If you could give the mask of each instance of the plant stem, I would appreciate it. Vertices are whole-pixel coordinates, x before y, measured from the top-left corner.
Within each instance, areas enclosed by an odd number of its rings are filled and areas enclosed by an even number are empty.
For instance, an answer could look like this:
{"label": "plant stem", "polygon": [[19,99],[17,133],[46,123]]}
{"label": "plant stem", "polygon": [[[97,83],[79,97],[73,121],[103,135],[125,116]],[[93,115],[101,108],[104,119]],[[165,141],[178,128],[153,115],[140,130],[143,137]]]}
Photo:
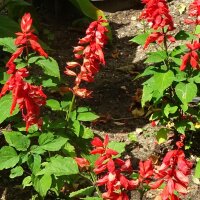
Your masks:
{"label": "plant stem", "polygon": [[75,96],[73,93],[73,95],[69,109],[68,114],[67,112],[66,119],[68,123],[71,115],[71,114],[75,101]]}
{"label": "plant stem", "polygon": [[90,172],[90,175],[92,179],[94,185],[96,189],[97,193],[100,198],[102,197],[102,195],[100,191],[98,186],[95,185],[96,179],[96,178],[92,172]]}

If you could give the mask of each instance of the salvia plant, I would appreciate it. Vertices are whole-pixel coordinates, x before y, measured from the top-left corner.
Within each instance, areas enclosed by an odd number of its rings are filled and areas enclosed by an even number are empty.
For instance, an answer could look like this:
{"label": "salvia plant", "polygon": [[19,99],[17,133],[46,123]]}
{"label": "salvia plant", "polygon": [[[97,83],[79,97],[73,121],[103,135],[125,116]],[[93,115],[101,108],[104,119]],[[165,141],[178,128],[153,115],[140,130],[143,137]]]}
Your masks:
{"label": "salvia plant", "polygon": [[[151,159],[140,161],[137,170],[133,168],[131,159],[123,159],[121,155],[125,150],[125,144],[109,140],[107,133],[104,139],[94,136],[93,131],[84,126],[82,122],[96,120],[99,116],[93,113],[89,107],[77,107],[75,98],[92,98],[92,92],[86,88],[84,82],[90,83],[94,81],[94,77],[105,64],[103,48],[108,41],[107,28],[103,25],[108,22],[101,17],[90,24],[86,31],[86,36],[78,40],[78,46],[74,47],[74,61],[67,62],[64,73],[74,79],[71,85],[65,87],[64,94],[57,99],[53,99],[50,91],[60,86],[60,72],[57,62],[45,52],[32,28],[32,19],[30,13],[25,13],[21,21],[21,31],[16,33],[16,38],[0,38],[0,44],[7,55],[11,54],[10,58],[5,60],[6,72],[3,73],[2,88],[0,95],[0,110],[2,114],[0,122],[9,126],[2,131],[6,143],[0,150],[0,170],[10,169],[10,179],[23,176],[22,187],[33,187],[36,192],[34,198],[43,199],[49,194],[69,199],[75,199],[98,200],[102,199],[117,200],[129,200],[131,190],[139,190],[142,199],[147,191],[160,188],[159,197],[163,200],[178,200],[188,193],[189,177],[193,165],[192,161],[187,160],[183,149],[188,136],[196,130],[199,119],[198,101],[200,77],[198,72],[199,68],[199,52],[200,45],[199,41],[200,27],[199,23],[200,11],[200,1],[196,0],[189,6],[189,18],[184,22],[193,25],[193,32],[187,32],[182,30],[177,33],[166,0],[143,0],[145,7],[139,19],[149,24],[149,29],[131,40],[144,45],[145,50],[151,45],[156,45],[157,50],[149,53],[145,62],[149,64],[145,70],[138,78],[145,77],[141,102],[143,106],[153,105],[153,113],[150,119],[153,125],[161,124],[162,128],[157,134],[157,138],[164,137],[169,131],[173,131],[179,139],[175,144],[175,148],[167,152],[160,164],[154,164]],[[177,41],[181,41],[179,46]]]}

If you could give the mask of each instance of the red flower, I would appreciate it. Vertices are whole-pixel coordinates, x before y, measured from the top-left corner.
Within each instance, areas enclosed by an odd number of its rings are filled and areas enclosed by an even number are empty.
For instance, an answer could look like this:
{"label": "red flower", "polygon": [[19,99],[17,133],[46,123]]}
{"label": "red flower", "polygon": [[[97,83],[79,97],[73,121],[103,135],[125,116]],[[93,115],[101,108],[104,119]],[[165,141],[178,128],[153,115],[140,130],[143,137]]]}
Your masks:
{"label": "red flower", "polygon": [[142,182],[149,183],[150,181],[150,177],[151,179],[154,171],[153,170],[152,160],[148,160],[143,162],[141,160],[139,163],[139,181]]}
{"label": "red flower", "polygon": [[[163,183],[165,183],[165,187],[162,192],[161,196],[163,200],[175,199],[179,199],[175,194],[174,192],[176,191],[180,194],[184,194],[183,195],[187,193],[187,188],[189,183],[188,176],[191,172],[192,163],[185,159],[185,155],[183,151],[179,149],[181,146],[179,142],[177,146],[179,148],[176,150],[169,151],[164,158],[162,163],[161,165],[155,173],[154,177],[156,180],[154,183],[150,184],[151,188],[154,189],[158,188]],[[181,136],[181,138],[180,142],[182,143],[184,139],[184,136]]]}
{"label": "red flower", "polygon": [[15,109],[15,108],[18,103],[20,110],[22,111],[22,115],[25,122],[26,120],[26,131],[28,131],[28,129],[31,125],[36,124],[37,124],[39,128],[41,128],[42,122],[41,118],[39,117],[40,113],[40,108],[41,106],[46,104],[46,95],[42,92],[42,88],[38,86],[35,86],[31,85],[23,80],[24,78],[28,76],[28,72],[27,69],[23,68],[18,70],[8,79],[8,80],[2,89],[0,96],[1,98],[8,91],[12,91],[12,96],[13,98],[11,107],[10,111],[11,115]]}
{"label": "red flower", "polygon": [[39,53],[39,55],[43,56],[47,58],[48,56],[37,41],[39,41],[38,40],[37,36],[33,34],[33,30],[30,30],[32,25],[32,19],[30,13],[25,13],[21,21],[21,28],[22,32],[20,32],[16,33],[17,37],[15,41],[15,45],[18,47],[16,51],[17,52],[14,52],[12,56],[8,62],[6,66],[10,69],[10,68],[15,60],[17,58],[22,54],[25,48],[26,48],[26,50],[30,47],[35,51]]}
{"label": "red flower", "polygon": [[[83,38],[79,40],[79,46],[75,47],[73,52],[75,53],[75,58],[81,60],[82,60],[82,65],[77,62],[68,62],[64,73],[70,76],[75,76],[75,86],[71,90],[74,94],[83,98],[86,98],[91,97],[91,92],[84,88],[80,88],[80,85],[82,81],[91,82],[93,82],[95,74],[99,72],[101,64],[105,65],[104,54],[102,49],[107,42],[107,37],[106,35],[107,29],[101,24],[107,22],[101,18],[98,19],[98,20],[91,23],[86,31],[86,36]],[[79,73],[73,71],[74,68],[79,68]]]}
{"label": "red flower", "polygon": [[[188,24],[192,24],[199,25],[200,23],[200,0],[195,0],[190,4],[189,9],[189,14],[190,18],[185,20],[185,23]],[[194,17],[196,19],[191,19]]]}
{"label": "red flower", "polygon": [[186,44],[187,48],[188,46],[189,52],[185,54],[182,58],[182,63],[180,67],[181,72],[182,71],[185,70],[186,67],[189,62],[190,64],[192,67],[192,68],[196,69],[199,68],[199,63],[198,65],[199,58],[198,53],[195,51],[199,50],[200,46],[200,43],[197,41],[192,42],[194,43],[190,43]]}
{"label": "red flower", "polygon": [[123,161],[122,159],[118,158],[113,158],[114,155],[115,157],[118,153],[115,151],[107,147],[108,145],[109,140],[108,135],[106,135],[104,141],[103,141],[97,137],[94,138],[92,142],[91,142],[94,148],[95,149],[91,151],[91,154],[100,154],[100,156],[97,160],[96,159],[94,172],[99,176],[99,178],[96,183],[99,187],[105,185],[106,191],[102,194],[102,198],[105,199],[114,200],[118,199],[119,200],[127,200],[129,199],[127,194],[126,191],[135,189],[138,185],[139,184],[139,180],[132,180],[127,178],[123,173],[126,172],[126,176],[128,173],[132,173],[132,169],[130,160]]}
{"label": "red flower", "polygon": [[87,159],[83,158],[80,158],[76,157],[74,158],[76,162],[80,168],[89,167],[90,165],[89,161]]}
{"label": "red flower", "polygon": [[172,18],[170,14],[169,13],[169,8],[168,8],[166,0],[143,0],[143,4],[144,2],[146,5],[146,6],[142,13],[140,17],[140,19],[145,19],[151,24],[151,28],[155,29],[156,31],[158,28],[162,28],[167,27],[167,30],[170,31],[174,29],[174,26]]}

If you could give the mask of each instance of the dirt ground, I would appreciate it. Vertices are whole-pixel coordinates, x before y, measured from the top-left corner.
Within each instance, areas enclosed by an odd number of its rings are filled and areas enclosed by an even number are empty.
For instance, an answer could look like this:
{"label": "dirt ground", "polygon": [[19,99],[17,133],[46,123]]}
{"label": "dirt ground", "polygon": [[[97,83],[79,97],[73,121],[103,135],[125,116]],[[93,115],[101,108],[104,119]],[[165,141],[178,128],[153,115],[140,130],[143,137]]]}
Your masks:
{"label": "dirt ground", "polygon": [[[112,29],[113,37],[113,42],[106,47],[105,52],[106,65],[96,77],[95,82],[86,86],[93,91],[93,99],[79,100],[78,105],[89,105],[97,114],[101,116],[101,120],[96,124],[90,124],[95,133],[102,136],[107,132],[112,140],[123,141],[127,143],[127,157],[131,157],[134,166],[136,167],[139,160],[143,160],[148,158],[153,155],[161,155],[166,151],[169,146],[162,145],[160,146],[156,144],[154,132],[160,127],[152,128],[148,121],[148,117],[145,117],[147,110],[144,110],[144,114],[140,117],[141,109],[140,103],[136,102],[134,96],[141,87],[142,79],[134,80],[135,76],[143,71],[145,67],[143,63],[146,57],[145,52],[142,47],[128,41],[134,37],[137,33],[142,31],[143,26],[138,19],[142,8],[137,8],[120,11],[111,12],[105,11],[108,20]],[[53,49],[50,54],[58,60],[60,66],[64,67],[67,61],[73,61],[73,46],[77,46],[77,38],[83,37],[84,31],[84,26],[79,27],[75,27],[69,22],[66,24],[62,22],[58,23],[53,20],[44,19],[44,26],[52,32],[54,36],[51,46]],[[4,200],[3,191],[7,188],[7,192],[6,200],[28,200],[30,197],[30,191],[21,191],[20,187],[16,186],[9,186],[10,183],[4,179],[0,187],[0,191],[2,195],[1,200]],[[183,20],[186,16],[184,10],[192,0],[183,0],[175,1],[170,2],[170,11],[174,17],[177,30],[183,27]],[[199,186],[199,180],[191,178],[189,189],[189,194],[183,199],[188,200],[200,200]],[[155,190],[147,193],[142,200],[153,200],[159,194],[159,190]],[[137,135],[137,142],[132,144],[128,138],[128,134],[132,132]],[[140,200],[139,193],[133,191],[131,194],[131,200]],[[194,159],[195,155],[187,155]],[[134,110],[139,108],[139,114]],[[198,153],[199,150],[193,151]],[[200,139],[197,135],[198,141]],[[20,196],[15,195],[20,194]]]}

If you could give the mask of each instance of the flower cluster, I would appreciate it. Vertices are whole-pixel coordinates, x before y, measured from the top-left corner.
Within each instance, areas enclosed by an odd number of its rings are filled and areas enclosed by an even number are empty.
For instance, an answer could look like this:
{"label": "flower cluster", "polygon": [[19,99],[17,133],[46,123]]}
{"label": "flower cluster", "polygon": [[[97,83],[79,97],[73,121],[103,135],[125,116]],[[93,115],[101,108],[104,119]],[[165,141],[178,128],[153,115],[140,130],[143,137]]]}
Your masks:
{"label": "flower cluster", "polygon": [[11,91],[13,99],[12,100],[12,105],[10,111],[11,115],[15,109],[18,103],[20,109],[22,113],[23,119],[26,123],[26,132],[31,125],[37,124],[40,129],[43,120],[39,117],[40,113],[40,107],[46,103],[46,96],[43,92],[41,86],[36,86],[32,85],[24,80],[30,74],[26,68],[16,69],[16,66],[14,62],[18,57],[23,56],[23,52],[25,51],[28,57],[29,48],[32,48],[33,51],[38,52],[42,56],[48,57],[48,56],[37,41],[38,40],[37,36],[33,34],[33,30],[31,30],[32,22],[30,13],[26,13],[22,18],[21,23],[21,28],[22,32],[16,33],[17,37],[15,41],[15,45],[17,46],[17,50],[13,53],[6,65],[7,69],[8,67],[7,73],[11,75],[2,89],[0,96],[1,97],[6,94],[7,91]]}
{"label": "flower cluster", "polygon": [[97,186],[105,186],[105,190],[102,196],[104,199],[115,200],[119,199],[128,200],[129,198],[126,191],[131,190],[137,188],[139,181],[137,180],[132,180],[127,178],[126,176],[132,172],[132,169],[130,160],[125,161],[119,158],[114,158],[112,157],[118,155],[118,152],[108,148],[108,144],[109,140],[108,135],[106,135],[104,141],[103,141],[96,137],[93,139],[92,144],[94,148],[91,152],[91,154],[98,154],[100,155],[98,159],[97,160],[96,159],[94,172],[99,176],[99,178],[96,182]]}
{"label": "flower cluster", "polygon": [[186,44],[186,45],[189,50],[189,52],[185,54],[182,58],[182,63],[180,67],[180,70],[184,71],[188,63],[190,63],[190,65],[191,65],[193,69],[198,69],[199,67],[198,60],[199,62],[199,56],[197,52],[200,48],[200,44],[199,41],[196,40],[191,43]]}
{"label": "flower cluster", "polygon": [[150,0],[152,1],[147,0],[143,0],[143,3],[146,4],[145,8],[142,13],[140,17],[140,19],[144,19],[148,21],[152,29],[154,29],[154,32],[149,35],[144,46],[144,48],[147,48],[149,44],[156,41],[156,42],[160,44],[161,43],[166,39],[167,39],[171,42],[174,42],[175,40],[176,39],[169,34],[166,33],[175,29],[171,15],[169,13],[169,9],[166,0]]}
{"label": "flower cluster", "polygon": [[[188,24],[193,24],[197,25],[200,24],[200,0],[195,0],[190,4],[189,9],[189,14],[190,18],[185,20],[185,23]],[[196,19],[191,19],[194,18]]]}
{"label": "flower cluster", "polygon": [[[100,70],[100,64],[105,65],[104,54],[102,49],[107,42],[107,38],[106,33],[108,30],[101,24],[107,22],[101,18],[98,19],[98,20],[91,23],[86,31],[86,36],[83,38],[79,39],[79,46],[75,47],[73,53],[74,51],[75,58],[78,60],[82,60],[82,65],[78,62],[67,62],[66,71],[65,69],[65,74],[76,77],[75,79],[75,83],[74,88],[70,89],[74,94],[83,98],[86,98],[91,96],[92,91],[89,91],[85,88],[80,88],[80,85],[82,81],[91,82],[93,82],[95,74]],[[78,68],[79,72],[72,71],[72,69]]]}
{"label": "flower cluster", "polygon": [[161,166],[159,166],[157,170],[155,170],[154,174],[154,178],[156,181],[149,186],[153,189],[155,189],[159,187],[165,182],[165,186],[161,194],[162,200],[167,200],[172,199],[177,200],[181,199],[175,194],[175,190],[179,194],[183,194],[184,196],[187,192],[187,188],[189,183],[188,176],[191,172],[192,163],[189,161],[185,159],[185,155],[183,151],[184,150],[179,149],[183,146],[184,135],[182,135],[180,141],[176,142],[177,148],[176,150],[169,151],[165,156],[162,162]]}

